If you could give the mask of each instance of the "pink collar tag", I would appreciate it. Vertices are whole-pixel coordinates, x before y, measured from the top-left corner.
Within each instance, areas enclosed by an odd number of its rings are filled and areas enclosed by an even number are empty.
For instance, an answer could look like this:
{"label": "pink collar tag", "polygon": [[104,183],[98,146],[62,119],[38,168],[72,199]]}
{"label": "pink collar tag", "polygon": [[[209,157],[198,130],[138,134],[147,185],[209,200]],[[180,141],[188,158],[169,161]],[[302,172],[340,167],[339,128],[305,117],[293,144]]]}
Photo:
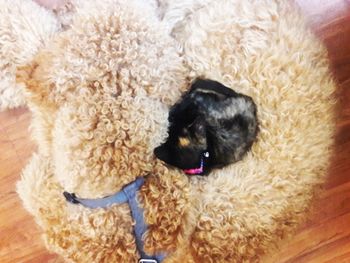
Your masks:
{"label": "pink collar tag", "polygon": [[201,163],[199,168],[187,169],[184,170],[185,173],[189,175],[198,175],[203,173],[203,156],[201,159]]}

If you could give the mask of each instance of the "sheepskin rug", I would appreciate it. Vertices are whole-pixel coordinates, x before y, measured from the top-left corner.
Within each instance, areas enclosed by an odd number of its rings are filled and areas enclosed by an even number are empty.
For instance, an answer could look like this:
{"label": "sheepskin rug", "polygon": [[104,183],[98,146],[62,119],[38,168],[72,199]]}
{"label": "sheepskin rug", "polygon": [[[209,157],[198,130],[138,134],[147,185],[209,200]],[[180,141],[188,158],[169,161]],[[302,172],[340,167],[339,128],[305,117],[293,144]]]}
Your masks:
{"label": "sheepskin rug", "polygon": [[[146,183],[140,194],[140,200],[145,210],[145,220],[151,226],[145,237],[145,249],[150,252],[165,251],[168,255],[164,262],[259,262],[306,217],[310,203],[324,181],[329,161],[334,131],[334,94],[335,86],[330,74],[326,50],[306,27],[303,18],[288,1],[268,0],[255,1],[237,0],[146,1],[109,0],[105,1],[89,1],[78,7],[69,29],[60,33],[25,66],[18,69],[18,83],[26,87],[28,103],[33,113],[32,131],[39,149],[23,172],[17,188],[24,205],[41,227],[48,249],[61,255],[69,262],[136,262],[138,257],[132,232],[133,223],[127,205],[115,205],[108,209],[92,209],[67,204],[62,194],[64,190],[89,198],[103,197],[114,193],[139,176],[146,176]],[[170,169],[155,159],[151,151],[167,137],[167,116],[170,105],[177,101],[195,77],[208,77],[252,97],[257,104],[260,129],[257,142],[242,161],[215,171],[207,177],[187,177],[175,169]]]}

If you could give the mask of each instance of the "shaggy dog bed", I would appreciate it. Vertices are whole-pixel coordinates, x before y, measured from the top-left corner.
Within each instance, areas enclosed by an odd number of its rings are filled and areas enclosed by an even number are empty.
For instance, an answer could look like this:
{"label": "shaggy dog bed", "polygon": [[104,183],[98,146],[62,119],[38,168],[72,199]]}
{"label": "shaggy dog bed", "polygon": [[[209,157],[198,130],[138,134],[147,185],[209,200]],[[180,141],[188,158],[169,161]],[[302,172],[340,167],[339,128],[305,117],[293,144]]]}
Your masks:
{"label": "shaggy dog bed", "polygon": [[[26,83],[29,106],[33,113],[32,129],[39,149],[23,172],[18,191],[28,211],[34,215],[43,232],[47,247],[71,262],[136,262],[139,257],[133,233],[133,222],[128,204],[114,205],[107,209],[93,209],[67,203],[62,194],[64,190],[85,198],[98,198],[113,194],[138,177],[144,176],[145,180],[138,197],[149,229],[143,237],[145,251],[150,254],[161,252],[168,254],[163,262],[257,262],[304,218],[317,189],[323,183],[328,162],[334,127],[333,114],[333,94],[335,87],[330,75],[325,50],[304,25],[303,19],[287,2],[274,0],[254,1],[233,0],[211,1],[161,1],[157,3],[150,1],[109,0],[105,1],[87,1],[76,10],[70,30],[59,33],[27,66],[19,68],[18,83]],[[153,149],[164,141],[167,135],[167,116],[169,106],[179,99],[192,80],[198,76],[213,79],[252,97],[257,104],[260,130],[257,142],[242,161],[211,173],[207,178],[187,177],[175,169],[169,169],[153,157]]]}

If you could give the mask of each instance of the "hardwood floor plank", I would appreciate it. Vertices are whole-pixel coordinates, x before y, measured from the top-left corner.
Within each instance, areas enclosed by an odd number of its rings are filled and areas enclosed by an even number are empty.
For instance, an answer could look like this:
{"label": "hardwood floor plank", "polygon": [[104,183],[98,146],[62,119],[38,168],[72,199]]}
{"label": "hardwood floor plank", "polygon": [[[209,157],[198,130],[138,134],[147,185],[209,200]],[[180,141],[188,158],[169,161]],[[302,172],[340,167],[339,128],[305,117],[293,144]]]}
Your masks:
{"label": "hardwood floor plank", "polygon": [[[284,260],[280,262],[300,262],[299,260],[304,257],[309,257],[306,255],[317,253],[317,251],[323,251],[324,247],[327,247],[331,244],[336,241],[350,236],[350,228],[343,228],[350,220],[350,212],[343,215],[340,215],[334,218],[318,223],[307,228],[295,235],[291,241],[287,244],[288,250],[284,250],[280,255],[280,258]],[[350,252],[350,246],[347,251]]]}
{"label": "hardwood floor plank", "polygon": [[292,261],[286,261],[286,263],[298,262],[299,263],[314,263],[327,262],[338,263],[337,258],[339,258],[345,262],[349,263],[349,258],[346,257],[350,252],[349,246],[350,240],[350,235],[340,238],[336,239],[333,243],[327,243],[327,246],[323,246],[317,250],[312,251],[304,254],[299,257],[294,258]]}

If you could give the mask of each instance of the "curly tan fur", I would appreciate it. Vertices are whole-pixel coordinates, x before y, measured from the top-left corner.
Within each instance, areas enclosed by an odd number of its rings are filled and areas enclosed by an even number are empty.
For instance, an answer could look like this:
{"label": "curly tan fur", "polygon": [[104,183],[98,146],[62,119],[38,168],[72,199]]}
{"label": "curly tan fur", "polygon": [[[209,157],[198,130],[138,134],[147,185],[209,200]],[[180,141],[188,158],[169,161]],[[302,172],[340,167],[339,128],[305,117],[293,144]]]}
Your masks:
{"label": "curly tan fur", "polygon": [[[335,87],[330,75],[325,50],[305,27],[302,17],[287,2],[274,0],[253,1],[231,0],[209,1],[159,1],[158,6],[152,1],[103,0],[77,4],[70,29],[61,33],[26,66],[19,70],[18,81],[26,84],[30,108],[33,112],[32,130],[39,147],[39,153],[34,155],[18,184],[18,191],[28,211],[32,213],[43,230],[47,246],[70,262],[136,262],[138,257],[132,230],[133,223],[127,205],[115,205],[108,209],[92,209],[66,204],[62,191],[75,192],[79,197],[96,198],[114,193],[139,176],[146,176],[146,182],[139,194],[149,228],[144,237],[146,251],[152,253],[164,251],[169,254],[164,262],[257,262],[278,242],[293,230],[304,217],[316,190],[322,185],[327,167],[334,129],[333,112],[333,94]],[[193,78],[199,76],[215,79],[227,86],[252,97],[257,105],[260,130],[258,141],[242,161],[214,172],[208,178],[186,177],[175,169],[170,170],[154,158],[152,150],[166,138],[168,108],[177,100]]]}
{"label": "curly tan fur", "polygon": [[315,191],[323,182],[332,143],[330,139],[334,131],[333,110],[334,101],[332,97],[334,90],[334,83],[330,77],[326,52],[311,33],[306,30],[302,17],[288,4],[282,1],[217,1],[204,4],[192,14],[187,13],[183,20],[175,24],[171,32],[183,48],[186,62],[193,74],[200,75],[215,79],[241,92],[251,96],[257,104],[260,123],[260,135],[250,154],[241,162],[214,173],[205,180],[202,206],[191,245],[199,262],[230,262],[257,261],[263,252],[284,237],[286,232],[297,225],[307,212]]}
{"label": "curly tan fur", "polygon": [[0,3],[0,88],[0,110],[21,106],[25,104],[25,98],[23,90],[23,84],[16,84],[15,78],[16,72],[16,67],[25,65],[31,61],[37,52],[59,29],[59,25],[54,16],[48,11],[31,1],[15,0],[1,0]]}

